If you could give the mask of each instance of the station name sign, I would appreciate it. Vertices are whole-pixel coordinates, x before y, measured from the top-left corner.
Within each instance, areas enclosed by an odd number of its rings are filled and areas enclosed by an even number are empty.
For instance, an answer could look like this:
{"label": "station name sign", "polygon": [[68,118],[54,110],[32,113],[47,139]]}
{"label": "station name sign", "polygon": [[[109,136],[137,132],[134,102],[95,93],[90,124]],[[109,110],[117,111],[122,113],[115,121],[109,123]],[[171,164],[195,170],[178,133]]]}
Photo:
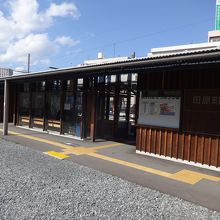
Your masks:
{"label": "station name sign", "polygon": [[220,105],[220,96],[206,96],[208,95],[203,96],[195,95],[197,96],[193,96],[192,99],[192,103],[196,105]]}
{"label": "station name sign", "polygon": [[220,110],[220,90],[218,89],[202,89],[198,90],[185,90],[184,95],[184,105],[186,109],[197,109],[203,111],[201,110],[213,111]]}

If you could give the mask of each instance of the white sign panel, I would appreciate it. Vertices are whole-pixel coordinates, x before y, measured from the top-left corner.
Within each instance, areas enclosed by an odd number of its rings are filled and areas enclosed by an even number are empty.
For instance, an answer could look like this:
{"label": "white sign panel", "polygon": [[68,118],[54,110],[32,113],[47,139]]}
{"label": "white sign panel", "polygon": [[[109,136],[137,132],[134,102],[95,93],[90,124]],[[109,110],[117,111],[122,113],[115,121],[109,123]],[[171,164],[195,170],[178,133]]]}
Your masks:
{"label": "white sign panel", "polygon": [[164,127],[175,128],[179,128],[180,114],[180,105],[181,99],[178,97],[142,97],[140,98],[139,107],[139,113],[138,124],[157,126]]}
{"label": "white sign panel", "polygon": [[65,102],[64,106],[64,110],[70,110],[71,108],[70,104],[67,103],[67,105]]}

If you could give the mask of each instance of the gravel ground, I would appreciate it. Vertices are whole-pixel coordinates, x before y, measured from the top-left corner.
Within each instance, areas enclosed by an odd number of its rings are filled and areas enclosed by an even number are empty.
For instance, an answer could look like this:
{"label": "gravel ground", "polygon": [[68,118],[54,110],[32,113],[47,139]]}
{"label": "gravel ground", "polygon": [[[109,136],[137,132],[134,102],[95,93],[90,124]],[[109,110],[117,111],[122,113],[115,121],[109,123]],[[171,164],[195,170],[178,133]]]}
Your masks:
{"label": "gravel ground", "polygon": [[85,167],[79,165],[67,160],[59,160],[19,145],[0,139],[0,219],[62,219],[188,219],[220,219],[220,213],[212,211],[202,207],[162,193],[143,187],[137,185],[113,176]]}

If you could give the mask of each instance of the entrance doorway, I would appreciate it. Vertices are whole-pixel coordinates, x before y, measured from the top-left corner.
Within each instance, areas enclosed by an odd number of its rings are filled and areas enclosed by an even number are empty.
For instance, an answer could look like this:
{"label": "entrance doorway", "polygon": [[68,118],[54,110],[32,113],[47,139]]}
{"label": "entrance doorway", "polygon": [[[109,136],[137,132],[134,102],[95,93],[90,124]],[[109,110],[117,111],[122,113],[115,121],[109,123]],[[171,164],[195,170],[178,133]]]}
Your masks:
{"label": "entrance doorway", "polygon": [[131,139],[135,137],[135,111],[136,99],[137,83],[135,74],[123,74],[121,75],[106,76],[98,79],[97,88],[97,100],[96,123],[97,123],[96,134],[97,138],[112,138],[127,139]]}
{"label": "entrance doorway", "polygon": [[83,79],[75,79],[73,80],[67,80],[64,89],[64,96],[63,117],[63,133],[72,135],[77,137],[81,137],[82,127],[82,122],[83,102]]}

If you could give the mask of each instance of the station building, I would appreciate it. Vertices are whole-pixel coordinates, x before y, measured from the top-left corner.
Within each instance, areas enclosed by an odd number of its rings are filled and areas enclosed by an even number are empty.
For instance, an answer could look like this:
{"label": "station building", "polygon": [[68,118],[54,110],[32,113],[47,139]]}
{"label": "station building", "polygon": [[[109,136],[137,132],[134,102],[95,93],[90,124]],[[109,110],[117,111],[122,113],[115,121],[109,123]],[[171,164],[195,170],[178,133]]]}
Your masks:
{"label": "station building", "polygon": [[154,48],[147,57],[139,58],[108,59],[97,62],[88,62],[76,67],[64,68],[7,77],[0,79],[1,109],[0,115],[4,125],[3,132],[7,135],[7,122],[13,122],[15,126],[20,126],[50,132],[57,132],[81,139],[90,139],[94,141],[98,138],[102,138],[114,140],[135,140],[137,153],[153,156],[210,167],[220,168],[220,47],[218,42],[188,45],[165,48]]}
{"label": "station building", "polygon": [[12,76],[13,74],[13,70],[8,68],[0,68],[0,77]]}

